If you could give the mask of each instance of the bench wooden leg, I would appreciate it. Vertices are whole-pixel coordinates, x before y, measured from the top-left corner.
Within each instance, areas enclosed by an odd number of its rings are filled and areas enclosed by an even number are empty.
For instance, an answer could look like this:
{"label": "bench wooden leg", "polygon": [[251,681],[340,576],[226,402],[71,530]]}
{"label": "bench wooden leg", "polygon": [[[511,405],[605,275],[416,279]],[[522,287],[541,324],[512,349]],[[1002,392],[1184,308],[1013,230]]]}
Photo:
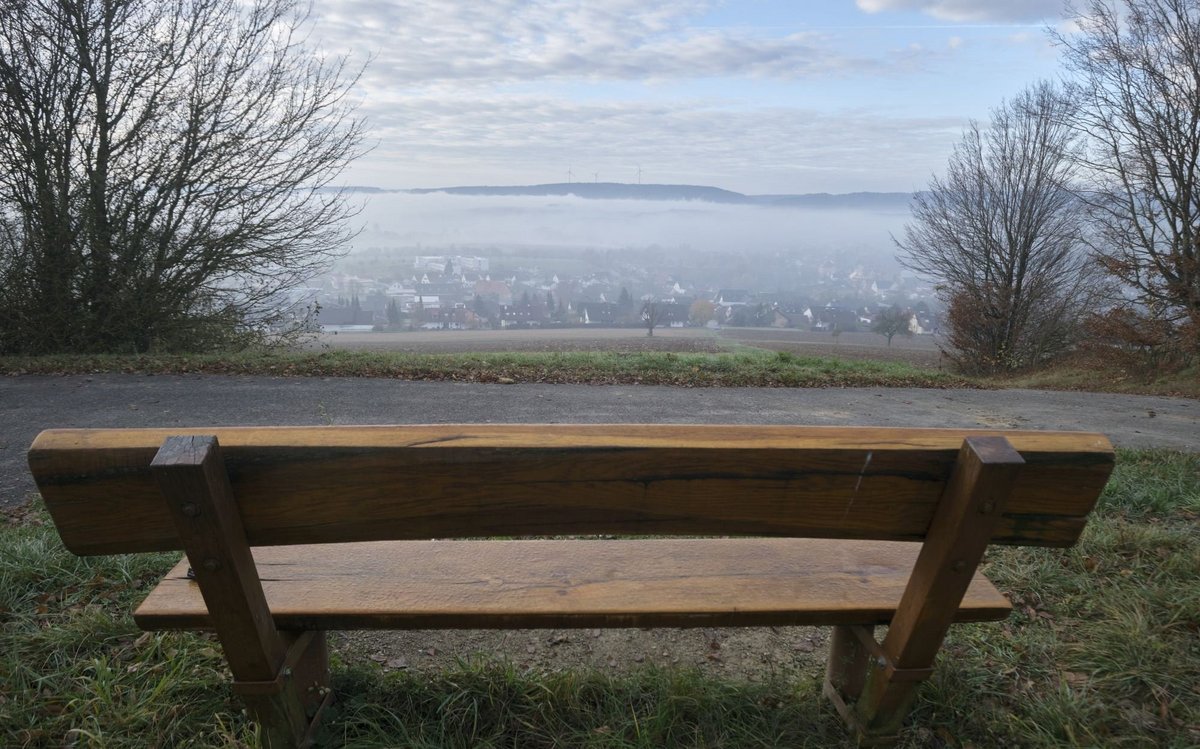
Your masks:
{"label": "bench wooden leg", "polygon": [[324,631],[287,632],[281,630],[280,637],[288,646],[287,656],[275,679],[267,682],[260,682],[235,680],[233,688],[246,704],[249,711],[262,726],[264,747],[310,746],[324,710],[332,700],[332,692],[329,687],[328,651]]}
{"label": "bench wooden leg", "polygon": [[[845,707],[854,703],[859,697],[865,684],[870,658],[870,654],[853,627],[841,625],[833,628],[826,674],[825,691],[843,716],[848,719]],[[871,635],[875,627],[867,627],[867,633]]]}
{"label": "bench wooden leg", "polygon": [[863,646],[875,653],[850,723],[861,745],[888,744],[896,739],[916,695],[917,685],[931,674],[934,660],[981,559],[1024,461],[1003,437],[971,437],[965,441],[885,639],[878,645],[860,636]]}
{"label": "bench wooden leg", "polygon": [[264,746],[276,749],[307,746],[322,707],[329,697],[327,652],[323,632],[282,633],[275,629],[215,436],[168,437],[153,460],[152,469],[169,508],[231,670],[237,693],[244,699],[252,716],[262,725]]}
{"label": "bench wooden leg", "polygon": [[300,651],[292,667],[293,671],[292,678],[300,694],[300,698],[310,719],[331,702],[329,657],[325,631],[308,631],[298,632],[282,631],[281,635],[289,648],[289,663],[291,651],[296,648]]}
{"label": "bench wooden leg", "polygon": [[[824,691],[860,746],[889,746],[899,740],[898,729],[894,732],[868,731],[862,722],[859,713],[863,692],[873,671],[886,667],[889,661],[881,646],[875,639],[872,626],[860,625],[848,625],[835,627]],[[920,669],[894,674],[895,680],[914,684],[925,678],[931,669]],[[900,714],[902,721],[904,712]]]}

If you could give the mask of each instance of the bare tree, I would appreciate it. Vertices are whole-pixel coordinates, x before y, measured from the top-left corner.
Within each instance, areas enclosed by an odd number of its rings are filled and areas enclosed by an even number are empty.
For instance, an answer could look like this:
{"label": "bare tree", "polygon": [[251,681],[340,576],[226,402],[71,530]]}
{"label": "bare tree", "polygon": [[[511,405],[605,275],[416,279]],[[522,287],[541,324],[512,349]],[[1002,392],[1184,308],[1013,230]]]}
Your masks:
{"label": "bare tree", "polygon": [[146,350],[156,345],[202,346],[277,319],[284,292],[310,277],[344,246],[349,237],[342,221],[353,212],[341,192],[325,189],[359,151],[361,128],[346,97],[353,80],[342,59],[327,60],[313,54],[302,41],[306,13],[291,0],[0,0],[0,351]]}
{"label": "bare tree", "polygon": [[914,221],[906,227],[903,241],[897,240],[901,264],[935,280],[948,307],[947,353],[962,368],[985,373],[1039,365],[1069,345],[1083,313],[1087,310],[1093,285],[1088,260],[1081,248],[1081,211],[1073,193],[1075,135],[1064,122],[1072,108],[1049,83],[1041,83],[994,109],[988,129],[972,122],[949,160],[945,178],[933,178],[928,191],[913,198]]}
{"label": "bare tree", "polygon": [[894,305],[889,308],[880,311],[871,325],[871,330],[885,337],[889,348],[895,335],[900,334],[911,337],[912,333],[910,326],[910,322],[913,314],[911,310],[902,309],[898,306]]}
{"label": "bare tree", "polygon": [[668,314],[667,304],[652,297],[644,298],[640,313],[640,318],[643,324],[647,329],[647,336],[652,338],[654,328],[659,326],[666,321]]}
{"label": "bare tree", "polygon": [[1200,351],[1200,6],[1193,0],[1093,0],[1073,14],[1078,33],[1055,35],[1064,50],[1068,67],[1078,76],[1073,89],[1079,105],[1072,119],[1091,142],[1084,161],[1091,186],[1083,195],[1096,231],[1090,242],[1106,271],[1132,291],[1134,313],[1171,323],[1173,328],[1184,335],[1193,351]]}

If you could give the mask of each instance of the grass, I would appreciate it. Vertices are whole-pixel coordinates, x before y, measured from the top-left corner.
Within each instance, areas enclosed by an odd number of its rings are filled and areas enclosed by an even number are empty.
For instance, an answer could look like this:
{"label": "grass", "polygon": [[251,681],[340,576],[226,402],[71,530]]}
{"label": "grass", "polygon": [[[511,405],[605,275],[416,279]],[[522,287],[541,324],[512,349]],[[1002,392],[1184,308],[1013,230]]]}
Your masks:
{"label": "grass", "polygon": [[[1116,471],[1080,543],[1069,551],[995,547],[988,553],[987,574],[1013,599],[1017,610],[1005,623],[954,626],[934,677],[924,687],[905,738],[905,746],[1083,746],[1194,747],[1200,744],[1200,456],[1154,451],[1120,451]],[[255,731],[231,697],[218,645],[209,636],[189,633],[139,633],[128,616],[134,605],[175,558],[169,554],[76,558],[62,548],[43,511],[36,505],[13,514],[0,531],[0,745],[18,747],[255,747]],[[645,668],[624,676],[586,670],[527,673],[494,661],[470,661],[430,677],[380,669],[371,663],[335,662],[335,685],[340,698],[324,732],[327,744],[363,747],[753,747],[837,745],[845,734],[832,711],[819,696],[819,674],[792,682],[738,683],[683,670]]]}
{"label": "grass", "polygon": [[1039,372],[1004,378],[997,378],[983,383],[996,387],[1002,387],[1123,393],[1168,396],[1177,396],[1200,399],[1200,367],[1194,366],[1184,369],[1167,372],[1148,370],[1138,373],[1106,366],[1101,363],[1091,362],[1087,364],[1064,365]]}
{"label": "grass", "polygon": [[965,379],[896,362],[856,361],[800,356],[789,353],[747,349],[729,353],[615,352],[544,352],[421,354],[394,352],[348,351],[307,352],[262,350],[194,355],[60,355],[33,357],[0,357],[0,374],[83,374],[105,372],[152,374],[199,373],[244,375],[378,377],[404,379],[504,383],[518,382],[600,384],[639,384],[702,387],[730,386],[815,387],[891,386],[902,387],[971,387]]}
{"label": "grass", "polygon": [[30,357],[0,357],[0,375],[125,373],[140,374],[211,374],[298,377],[358,377],[472,382],[623,385],[636,384],[696,387],[902,387],[995,389],[1016,388],[1143,394],[1200,398],[1200,371],[1194,367],[1169,373],[1135,374],[1096,362],[1068,364],[1040,372],[1001,377],[967,377],[899,362],[807,356],[734,344],[728,353],[626,352],[584,351],[579,352],[425,353],[361,351],[294,351],[267,349],[201,354],[109,355],[53,355]]}

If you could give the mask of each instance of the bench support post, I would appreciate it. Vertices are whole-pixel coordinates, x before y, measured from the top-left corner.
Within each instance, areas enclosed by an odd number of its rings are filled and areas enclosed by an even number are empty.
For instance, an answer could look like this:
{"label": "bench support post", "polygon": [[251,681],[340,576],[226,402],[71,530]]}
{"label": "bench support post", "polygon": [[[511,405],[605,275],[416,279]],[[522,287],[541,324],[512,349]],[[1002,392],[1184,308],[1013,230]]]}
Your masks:
{"label": "bench support post", "polygon": [[[849,719],[846,706],[854,703],[860,697],[865,681],[870,653],[861,640],[854,625],[838,625],[833,628],[826,674],[825,691],[844,718]],[[874,627],[866,627],[868,637],[873,637]]]}
{"label": "bench support post", "polygon": [[864,688],[869,662],[872,652],[867,643],[875,644],[872,626],[838,625],[833,628],[823,691],[843,719],[851,726],[855,721],[853,706]]}
{"label": "bench support post", "polygon": [[168,506],[233,675],[235,691],[244,699],[250,712],[262,727],[264,746],[278,749],[308,745],[320,711],[329,698],[327,653],[323,632],[281,633],[274,626],[215,436],[174,436],[165,441],[150,465]]}
{"label": "bench support post", "polygon": [[1004,437],[972,437],[965,440],[901,600],[884,639],[867,668],[866,681],[849,722],[861,745],[889,744],[895,740],[916,694],[917,685],[931,674],[933,662],[987,546],[992,533],[1025,461]]}

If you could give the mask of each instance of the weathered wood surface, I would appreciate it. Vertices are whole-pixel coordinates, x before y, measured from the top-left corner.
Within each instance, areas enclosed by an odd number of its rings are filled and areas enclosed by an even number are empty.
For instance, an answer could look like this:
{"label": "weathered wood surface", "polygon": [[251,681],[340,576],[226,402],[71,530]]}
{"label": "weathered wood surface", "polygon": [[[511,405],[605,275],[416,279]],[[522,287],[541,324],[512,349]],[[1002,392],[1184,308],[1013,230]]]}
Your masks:
{"label": "weathered wood surface", "polygon": [[885,661],[874,663],[856,709],[856,727],[865,736],[890,736],[897,735],[913,700],[922,673],[931,670],[936,656],[987,547],[993,531],[1026,464],[1004,437],[974,437],[966,440],[919,555],[903,597],[881,646]]}
{"label": "weathered wood surface", "polygon": [[[847,706],[857,700],[865,683],[871,655],[854,631],[852,625],[839,625],[833,627],[830,640],[826,674],[826,688],[836,690],[836,695],[831,696],[843,718],[851,720],[851,715]],[[874,627],[868,626],[868,633],[873,637]]]}
{"label": "weathered wood surface", "polygon": [[[897,608],[920,547],[915,543],[792,539],[698,539],[576,540],[406,541],[256,548],[253,552],[275,625],[281,628],[344,629],[732,626],[887,622]],[[197,585],[186,578],[186,560],[175,567],[138,608],[134,619],[144,629],[197,629],[212,626]],[[981,575],[975,575],[955,619],[959,621],[996,621],[1008,615],[1011,604]]]}
{"label": "weathered wood surface", "polygon": [[212,625],[219,635],[235,679],[249,681],[269,681],[275,678],[286,654],[286,648],[271,621],[251,551],[248,547],[217,444],[211,437],[175,437],[167,439],[153,460],[152,467],[184,545],[187,559],[191,559],[200,592],[208,608],[216,612]]}
{"label": "weathered wood surface", "polygon": [[882,645],[897,668],[924,668],[931,664],[952,621],[954,612],[986,550],[994,528],[1024,467],[1024,461],[1003,438],[973,438],[962,447],[958,466],[942,500],[913,570],[905,596]]}
{"label": "weathered wood surface", "polygon": [[65,545],[78,555],[181,548],[179,540],[148,466],[166,436],[186,434],[218,435],[249,541],[252,546],[394,539],[601,533],[794,536],[896,540],[923,539],[964,436],[1003,434],[1028,463],[992,541],[998,543],[1063,546],[1075,542],[1113,466],[1113,449],[1104,435],[1084,433],[825,427],[669,425],[437,425],[382,427],[183,428],[132,430],[48,430],[37,437],[29,453],[30,465]]}
{"label": "weathered wood surface", "polygon": [[268,685],[267,689],[242,694],[251,713],[263,726],[263,745],[270,747],[294,747],[303,743],[309,724],[304,697],[294,681],[280,676],[289,649],[273,624],[228,479],[218,443],[214,437],[178,436],[166,439],[150,465],[181,538],[188,558],[194,563],[198,590],[208,609],[216,613],[211,618],[237,685]]}

